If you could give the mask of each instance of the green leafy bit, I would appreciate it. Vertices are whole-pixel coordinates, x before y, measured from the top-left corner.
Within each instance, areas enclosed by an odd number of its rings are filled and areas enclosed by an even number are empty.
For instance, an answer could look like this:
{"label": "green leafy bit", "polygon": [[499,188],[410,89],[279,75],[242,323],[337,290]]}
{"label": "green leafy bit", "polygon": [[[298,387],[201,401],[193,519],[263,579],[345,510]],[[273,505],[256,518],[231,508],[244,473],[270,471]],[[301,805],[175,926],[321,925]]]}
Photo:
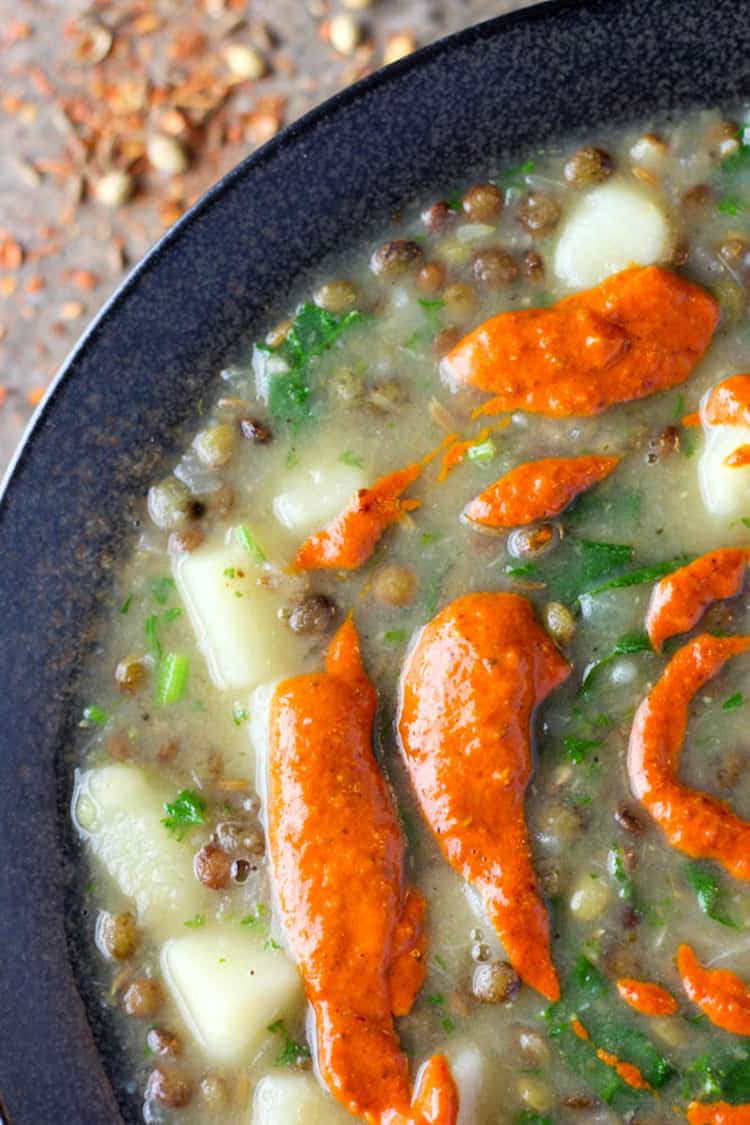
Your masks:
{"label": "green leafy bit", "polygon": [[147,617],[144,623],[145,632],[149,651],[152,656],[157,662],[161,659],[162,651],[162,647],[157,635],[158,627],[158,617],[152,614]]}
{"label": "green leafy bit", "polygon": [[234,567],[228,567],[223,570],[223,576],[231,579],[235,579],[236,571]]}
{"label": "green leafy bit", "polygon": [[243,721],[247,721],[249,717],[249,713],[246,709],[235,703],[232,710],[232,717],[234,725],[239,727]]}
{"label": "green leafy bit", "polygon": [[673,420],[677,422],[681,420],[685,412],[684,401],[684,395],[680,393],[676,397],[673,412]]}
{"label": "green leafy bit", "polygon": [[608,859],[611,872],[619,886],[619,894],[625,901],[632,904],[635,897],[633,882],[626,869],[624,855],[621,847],[613,842],[611,846]]}
{"label": "green leafy bit", "polygon": [[433,309],[442,309],[445,304],[444,300],[439,298],[434,299],[419,299],[418,303],[424,310]]}
{"label": "green leafy bit", "polygon": [[262,903],[258,903],[255,907],[253,912],[242,918],[240,924],[244,927],[252,929],[265,929],[267,926],[267,911],[266,906]]}
{"label": "green leafy bit", "polygon": [[733,1105],[742,1105],[750,1102],[750,1055],[739,1053],[734,1045],[716,1048],[712,1055],[705,1052],[692,1061],[683,1071],[682,1096],[686,1099],[696,1098],[707,1101],[725,1101]]}
{"label": "green leafy bit", "polygon": [[721,907],[722,892],[718,877],[712,870],[710,866],[700,861],[690,861],[687,866],[688,879],[697,899],[701,911],[708,917],[720,924],[732,928],[738,928],[736,923],[725,914]]}
{"label": "green leafy bit", "polygon": [[404,345],[409,351],[417,351],[423,345],[428,344],[441,329],[442,323],[440,316],[440,311],[444,306],[444,301],[440,299],[420,299],[419,303],[425,314],[425,327],[414,332]]}
{"label": "green leafy bit", "polygon": [[133,598],[133,594],[131,593],[124,599],[120,606],[119,610],[120,614],[125,615],[127,614],[130,608]]}
{"label": "green leafy bit", "polygon": [[532,562],[516,565],[507,565],[504,571],[507,576],[515,578],[519,578],[539,576],[541,572],[538,566]]}
{"label": "green leafy bit", "polygon": [[606,543],[584,540],[580,544],[584,582],[593,582],[617,569],[626,565],[633,559],[634,549],[631,545]]}
{"label": "green leafy bit", "polygon": [[269,952],[277,952],[281,951],[281,945],[272,938],[268,937],[264,943],[264,951]]}
{"label": "green leafy bit", "polygon": [[441,1027],[444,1033],[449,1034],[455,1030],[456,1024],[452,1017],[448,1015],[443,1015],[440,1021]]}
{"label": "green leafy bit", "polygon": [[500,177],[500,183],[504,188],[521,187],[524,185],[525,177],[533,173],[536,166],[534,160],[528,160],[518,165],[510,168],[503,173]]}
{"label": "green leafy bit", "polygon": [[[310,362],[330,349],[346,329],[362,320],[362,314],[355,310],[340,316],[307,302],[298,308],[292,328],[282,343],[270,352],[286,361],[288,369],[271,375],[268,404],[271,415],[278,420],[285,420],[292,424],[299,424],[311,416],[310,400],[312,392],[310,377]],[[264,345],[257,345],[262,350],[269,351]]]}
{"label": "green leafy bit", "polygon": [[719,199],[716,205],[717,211],[727,215],[736,216],[743,208],[742,203],[735,197],[726,196]]}
{"label": "green leafy bit", "polygon": [[392,630],[384,632],[384,639],[386,643],[395,645],[404,643],[407,639],[407,634],[406,630]]}
{"label": "green leafy bit", "polygon": [[363,458],[350,450],[346,450],[341,453],[338,459],[340,463],[350,466],[360,468],[363,466]]}
{"label": "green leafy bit", "polygon": [[467,452],[467,456],[470,461],[476,464],[484,465],[492,461],[495,456],[497,451],[496,446],[492,439],[488,438],[483,442],[470,446]]}
{"label": "green leafy bit", "polygon": [[256,565],[261,566],[268,560],[262,548],[245,524],[241,524],[235,530],[236,537],[241,546],[247,551]]}
{"label": "green leafy bit", "polygon": [[108,721],[108,714],[99,705],[88,705],[83,712],[83,720],[88,723],[93,723],[100,726],[105,726]]}
{"label": "green leafy bit", "polygon": [[205,823],[206,801],[192,790],[182,790],[173,803],[165,803],[164,808],[168,815],[160,822],[181,841],[192,827]]}
{"label": "green leafy bit", "polygon": [[741,520],[742,524],[747,528],[750,528],[750,517],[742,517]]}
{"label": "green leafy bit", "polygon": [[572,736],[566,736],[563,741],[567,757],[573,764],[579,764],[587,759],[592,750],[600,748],[602,744],[601,740],[589,739]]}
{"label": "green leafy bit", "polygon": [[607,581],[585,592],[591,597],[610,589],[623,588],[654,582],[691,562],[691,556],[684,555],[673,559],[635,570]]}
{"label": "green leafy bit", "polygon": [[517,1116],[515,1120],[516,1125],[554,1125],[552,1119],[530,1110],[523,1110]]}
{"label": "green leafy bit", "polygon": [[447,964],[443,957],[439,954],[435,954],[434,959],[439,968],[447,972]]}
{"label": "green leafy bit", "polygon": [[589,692],[594,679],[601,669],[622,656],[636,654],[653,651],[650,640],[645,632],[638,631],[625,634],[619,639],[610,653],[604,657],[592,663],[585,669],[580,691],[584,693]]}
{"label": "green leafy bit", "polygon": [[154,580],[151,584],[151,594],[154,601],[161,605],[166,604],[175,588],[175,584],[173,579],[169,577],[161,577]]}
{"label": "green leafy bit", "polygon": [[164,621],[166,625],[177,619],[182,615],[182,609],[179,607],[173,607],[166,610],[164,614]]}
{"label": "green leafy bit", "polygon": [[685,457],[689,458],[693,456],[697,447],[697,439],[695,434],[692,430],[684,429],[680,439],[680,451]]}
{"label": "green leafy bit", "polygon": [[298,1065],[311,1057],[310,1047],[305,1043],[298,1042],[290,1035],[283,1020],[277,1020],[266,1028],[270,1033],[281,1036],[283,1040],[283,1047],[274,1060],[274,1066],[278,1067]]}
{"label": "green leafy bit", "polygon": [[185,921],[184,924],[186,927],[193,928],[199,928],[203,926],[205,921],[203,914],[196,914],[193,919]]}
{"label": "green leafy bit", "polygon": [[722,706],[722,711],[731,711],[741,708],[746,703],[745,698],[742,692],[736,692],[723,701]]}
{"label": "green leafy bit", "polygon": [[157,704],[164,706],[178,702],[184,695],[187,683],[189,671],[189,661],[187,656],[173,652],[167,652],[159,663],[155,696]]}
{"label": "green leafy bit", "polygon": [[439,992],[429,995],[427,998],[427,1002],[432,1006],[441,1006],[445,1004],[445,995]]}

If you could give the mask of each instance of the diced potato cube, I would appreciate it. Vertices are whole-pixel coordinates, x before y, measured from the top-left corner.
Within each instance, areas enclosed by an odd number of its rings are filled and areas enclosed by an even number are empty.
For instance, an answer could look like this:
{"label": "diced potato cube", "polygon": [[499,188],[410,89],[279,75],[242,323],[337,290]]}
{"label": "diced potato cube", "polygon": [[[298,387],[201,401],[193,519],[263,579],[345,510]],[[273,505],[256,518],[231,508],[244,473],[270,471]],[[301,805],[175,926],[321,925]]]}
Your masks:
{"label": "diced potato cube", "polygon": [[165,815],[164,802],[174,799],[175,794],[166,790],[139,768],[123,764],[113,764],[92,769],[79,775],[73,802],[74,818],[93,852],[124,895],[134,900],[140,923],[154,933],[162,936],[181,928],[184,921],[205,910],[207,892],[196,879],[193,870],[193,853],[188,841],[178,841],[161,822]]}
{"label": "diced potato cube", "polygon": [[176,555],[173,561],[174,578],[180,595],[185,604],[196,635],[198,645],[206,660],[212,681],[221,690],[242,690],[273,677],[294,672],[299,664],[300,643],[279,618],[279,612],[284,606],[283,595],[277,590],[259,583],[262,571],[239,545],[233,543],[228,546],[204,546],[190,553]]}
{"label": "diced potato cube", "polygon": [[335,461],[319,462],[296,469],[285,478],[283,489],[276,494],[273,501],[273,511],[278,521],[285,527],[297,533],[304,538],[326,526],[346,506],[353,495],[368,484],[363,471],[356,466]]}
{"label": "diced potato cube", "polygon": [[257,1084],[252,1107],[251,1125],[343,1125],[360,1119],[354,1117],[329,1094],[311,1074],[268,1074]]}
{"label": "diced potato cube", "polygon": [[740,446],[750,444],[750,428],[740,425],[712,425],[704,427],[705,443],[699,463],[699,482],[704,503],[709,512],[721,517],[739,518],[750,514],[750,467],[732,467],[725,464],[725,459]]}
{"label": "diced potato cube", "polygon": [[267,1029],[275,1020],[293,1015],[302,1002],[301,980],[294,964],[282,950],[265,949],[263,939],[235,922],[205,927],[185,936],[168,941],[162,949],[161,964],[164,979],[185,1022],[208,1059],[219,1064],[234,1064],[249,1057],[268,1035]]}
{"label": "diced potato cube", "polygon": [[335,1125],[356,1120],[325,1090],[312,1075],[287,1073],[266,1075],[258,1084],[255,1091],[252,1109],[251,1125]]}
{"label": "diced potato cube", "polygon": [[663,210],[644,192],[617,180],[612,180],[587,192],[570,213],[562,229],[555,252],[554,269],[558,278],[574,289],[585,289],[596,285],[612,274],[633,265],[651,265],[669,258],[673,241],[669,223]]}
{"label": "diced potato cube", "polygon": [[484,1118],[479,1115],[485,1107],[487,1087],[489,1075],[488,1070],[489,1065],[486,1057],[474,1043],[465,1042],[447,1045],[445,1052],[459,1093],[459,1111],[457,1125],[475,1125]]}

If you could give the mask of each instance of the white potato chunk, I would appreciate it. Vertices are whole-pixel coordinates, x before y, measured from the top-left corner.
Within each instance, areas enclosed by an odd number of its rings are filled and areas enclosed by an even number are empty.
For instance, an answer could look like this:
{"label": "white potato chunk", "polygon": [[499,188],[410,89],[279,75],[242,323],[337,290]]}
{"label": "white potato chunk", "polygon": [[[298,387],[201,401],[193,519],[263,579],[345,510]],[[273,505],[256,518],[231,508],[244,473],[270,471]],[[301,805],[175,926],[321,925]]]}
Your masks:
{"label": "white potato chunk", "polygon": [[562,229],[555,252],[554,269],[559,279],[574,289],[585,289],[596,285],[612,274],[633,265],[651,265],[667,259],[671,251],[672,237],[669,223],[663,210],[642,191],[617,180],[588,191],[570,213]]}
{"label": "white potato chunk", "polygon": [[299,466],[285,477],[283,489],[276,494],[273,501],[273,510],[277,520],[285,527],[305,538],[327,525],[347,504],[354,494],[368,484],[362,469],[336,460],[320,460],[305,466]]}
{"label": "white potato chunk", "polygon": [[207,893],[195,877],[193,870],[193,854],[188,841],[178,841],[161,822],[165,815],[164,802],[174,799],[175,793],[164,789],[140,769],[126,764],[113,764],[92,769],[79,775],[73,801],[73,816],[94,854],[125,896],[134,900],[140,922],[154,934],[164,935],[183,927],[184,921],[205,910]]}
{"label": "white potato chunk", "polygon": [[473,1042],[446,1045],[446,1053],[459,1094],[459,1111],[457,1125],[479,1125],[485,1120],[481,1113],[485,1106],[485,1098],[488,1081],[488,1059]]}
{"label": "white potato chunk", "polygon": [[203,546],[192,552],[178,555],[173,560],[174,579],[194,629],[198,645],[206,660],[212,681],[219,690],[241,690],[251,688],[261,681],[296,671],[300,656],[300,643],[278,617],[285,600],[279,591],[258,583],[263,571],[255,565],[242,547],[233,542],[227,546]]}
{"label": "white potato chunk", "polygon": [[717,516],[735,518],[750,515],[750,467],[732,467],[725,464],[726,458],[740,446],[750,444],[750,428],[742,425],[705,425],[704,430],[705,442],[698,469],[700,487],[703,500],[708,511]]}
{"label": "white potato chunk", "polygon": [[234,922],[199,929],[188,935],[168,941],[162,949],[161,966],[165,981],[184,1020],[207,1058],[219,1064],[234,1064],[247,1058],[266,1037],[269,1024],[293,1014],[302,1002],[301,980],[294,964],[282,950],[265,950],[263,939]]}
{"label": "white potato chunk", "polygon": [[251,1125],[335,1125],[356,1120],[325,1090],[311,1074],[268,1074],[257,1085],[253,1100]]}

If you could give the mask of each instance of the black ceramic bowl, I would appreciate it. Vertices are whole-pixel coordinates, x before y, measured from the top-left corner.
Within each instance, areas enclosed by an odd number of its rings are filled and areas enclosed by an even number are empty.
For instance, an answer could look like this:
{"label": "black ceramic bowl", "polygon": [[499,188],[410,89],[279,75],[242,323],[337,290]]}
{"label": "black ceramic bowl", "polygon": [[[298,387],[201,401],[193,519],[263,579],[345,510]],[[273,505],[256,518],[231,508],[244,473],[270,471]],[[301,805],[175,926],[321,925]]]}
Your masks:
{"label": "black ceramic bowl", "polygon": [[113,549],[129,533],[131,505],[169,461],[205,387],[244,331],[283,310],[307,273],[331,252],[369,236],[404,202],[551,138],[690,105],[728,103],[749,93],[750,4],[730,0],[561,0],[487,23],[426,49],[340,95],[293,126],[221,182],[148,256],[86,334],[63,370],[17,458],[0,506],[0,596],[4,634],[0,655],[0,807],[3,855],[0,864],[0,1096],[12,1125],[98,1125],[139,1119],[138,1106],[121,1081],[116,1048],[107,1045],[107,1022],[76,972],[77,935],[84,924],[74,891],[76,854],[67,825],[71,781],[68,755],[70,685],[106,586]]}

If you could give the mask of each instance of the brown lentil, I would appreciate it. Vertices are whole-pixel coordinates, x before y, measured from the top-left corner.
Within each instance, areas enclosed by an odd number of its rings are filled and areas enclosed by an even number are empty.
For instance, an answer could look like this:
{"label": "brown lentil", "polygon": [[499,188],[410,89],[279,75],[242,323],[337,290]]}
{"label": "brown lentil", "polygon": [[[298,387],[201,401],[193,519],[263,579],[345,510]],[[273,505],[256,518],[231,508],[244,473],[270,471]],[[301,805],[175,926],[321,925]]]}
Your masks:
{"label": "brown lentil", "polygon": [[160,1009],[164,1002],[164,992],[158,981],[148,977],[137,977],[129,986],[123,996],[123,1006],[126,1013],[131,1016],[138,1018],[147,1018],[152,1016]]}
{"label": "brown lentil", "polygon": [[230,879],[231,859],[223,849],[214,843],[208,843],[197,852],[194,858],[194,871],[197,879],[205,886],[211,889],[217,890],[226,888],[229,884]]}
{"label": "brown lentil", "polygon": [[569,184],[577,188],[586,188],[606,181],[614,173],[614,163],[609,153],[601,148],[594,146],[587,146],[578,150],[566,163],[564,167],[564,175]]}
{"label": "brown lentil", "polygon": [[146,667],[140,659],[132,657],[128,657],[118,662],[115,671],[115,681],[122,692],[133,693],[143,684],[146,676]]}
{"label": "brown lentil", "polygon": [[357,299],[357,291],[350,281],[343,279],[335,279],[320,286],[314,295],[314,303],[327,311],[338,314],[345,312],[353,307]]}
{"label": "brown lentil", "polygon": [[120,961],[129,959],[135,952],[140,942],[140,934],[135,916],[129,912],[120,912],[113,914],[101,913],[97,927],[97,944],[108,957]]}
{"label": "brown lentil", "polygon": [[470,188],[464,195],[462,199],[462,207],[464,215],[472,222],[481,223],[490,223],[498,217],[504,206],[504,194],[494,183],[479,183]]}
{"label": "brown lentil", "polygon": [[447,202],[443,201],[437,201],[423,211],[421,217],[423,223],[427,229],[434,233],[442,232],[455,218],[455,214]]}
{"label": "brown lentil", "polygon": [[519,221],[526,231],[534,235],[541,235],[549,233],[558,224],[562,211],[560,204],[551,195],[538,191],[532,191],[527,194],[521,202],[518,214]]}
{"label": "brown lentil", "polygon": [[437,262],[427,262],[420,270],[417,276],[417,285],[421,292],[429,294],[436,293],[445,286],[446,278],[446,271],[444,266]]}
{"label": "brown lentil", "polygon": [[200,525],[195,525],[188,528],[178,530],[171,533],[168,540],[168,550],[170,554],[175,554],[190,553],[202,544],[205,537],[205,533]]}
{"label": "brown lentil", "polygon": [[483,1003],[491,1004],[506,1003],[513,999],[518,992],[521,984],[519,976],[508,962],[502,961],[492,961],[477,964],[473,970],[472,981],[472,993],[474,997]]}
{"label": "brown lentil", "polygon": [[370,260],[370,268],[375,275],[388,279],[392,279],[418,267],[422,261],[423,255],[420,247],[415,241],[399,239],[387,241],[374,251]]}
{"label": "brown lentil", "polygon": [[376,599],[386,605],[402,608],[407,606],[413,601],[417,588],[417,580],[413,571],[406,566],[395,564],[385,564],[378,569],[373,579],[373,593]]}
{"label": "brown lentil", "polygon": [[152,1027],[147,1034],[147,1046],[154,1055],[167,1058],[177,1058],[182,1052],[182,1042],[178,1035],[157,1027]]}
{"label": "brown lentil", "polygon": [[639,835],[643,833],[644,829],[644,823],[638,814],[628,805],[621,801],[615,809],[614,816],[615,821],[622,830],[632,835]]}
{"label": "brown lentil", "polygon": [[146,1098],[155,1100],[169,1108],[180,1108],[185,1106],[190,1102],[192,1095],[192,1086],[186,1074],[180,1070],[173,1068],[168,1069],[158,1065],[150,1074],[146,1088]]}
{"label": "brown lentil", "polygon": [[518,267],[510,253],[500,247],[490,247],[480,251],[475,255],[473,263],[473,275],[476,281],[488,289],[493,290],[501,289],[511,283],[518,275]]}
{"label": "brown lentil", "polygon": [[460,322],[469,319],[476,310],[478,303],[478,297],[473,287],[465,283],[457,282],[446,287],[442,294],[444,309],[447,316]]}
{"label": "brown lentil", "polygon": [[337,614],[337,606],[330,598],[322,594],[313,594],[305,598],[293,607],[287,619],[287,623],[293,632],[301,634],[318,634],[327,632],[332,626]]}

